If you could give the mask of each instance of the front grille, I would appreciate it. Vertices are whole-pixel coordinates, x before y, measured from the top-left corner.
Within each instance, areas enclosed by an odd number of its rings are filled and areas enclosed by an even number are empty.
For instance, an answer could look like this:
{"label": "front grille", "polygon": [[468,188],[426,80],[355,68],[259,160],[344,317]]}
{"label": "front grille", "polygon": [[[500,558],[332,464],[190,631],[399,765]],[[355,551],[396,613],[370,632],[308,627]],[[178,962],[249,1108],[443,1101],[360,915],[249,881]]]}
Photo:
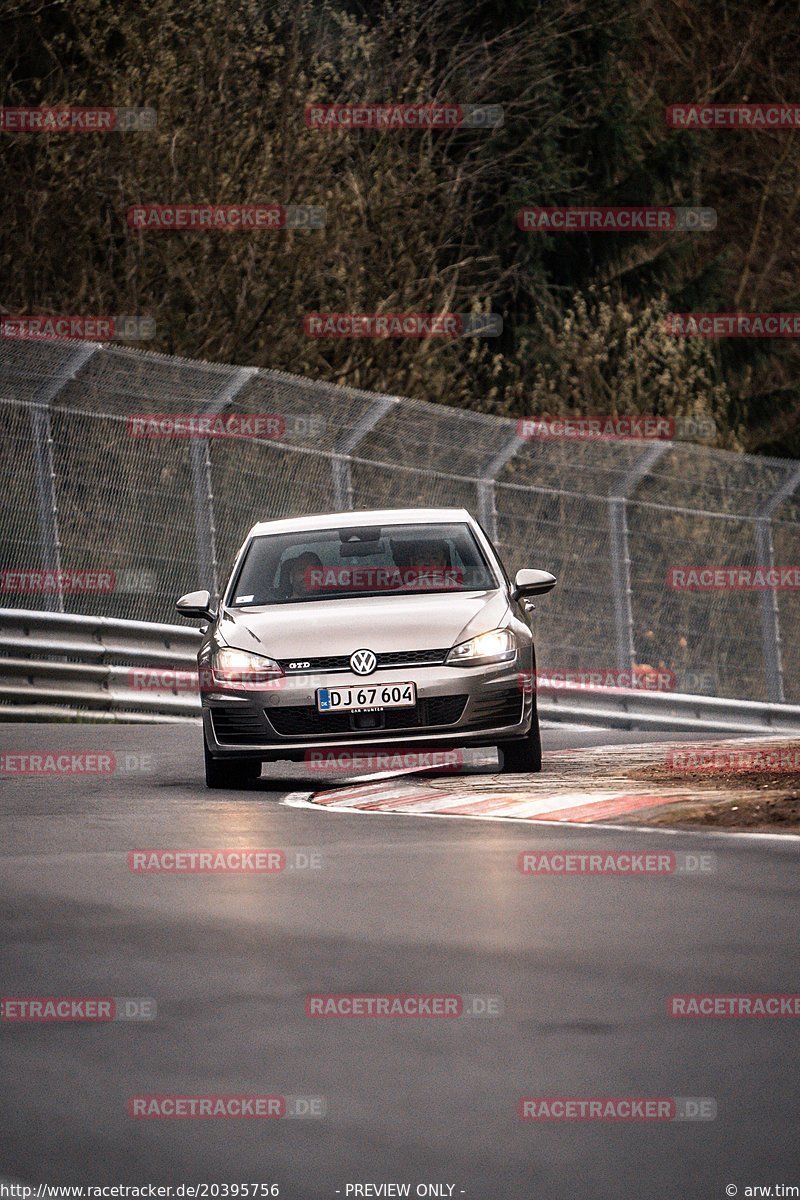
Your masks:
{"label": "front grille", "polygon": [[[335,713],[321,713],[313,706],[290,706],[265,710],[248,706],[216,706],[211,709],[211,718],[218,743],[232,745],[258,745],[275,741],[276,736],[287,738],[317,738],[343,735],[349,737],[379,736],[386,733],[452,726],[462,718],[468,698],[465,694],[454,695],[420,698],[414,707],[385,710],[376,715],[378,724],[370,728],[363,723],[365,714]],[[521,719],[523,698],[517,689],[473,696],[468,724],[462,727],[465,732],[516,724]]]}
{"label": "front grille", "polygon": [[456,695],[454,696],[434,696],[422,700],[418,706],[423,709],[423,718],[420,724],[443,725],[453,724],[461,718],[466,704],[467,695]]}
{"label": "front grille", "polygon": [[377,655],[378,661],[378,669],[410,665],[439,665],[443,663],[450,648],[431,650],[381,653]]}
{"label": "front grille", "polygon": [[230,707],[214,707],[211,711],[211,718],[216,739],[220,744],[258,744],[270,739],[271,731],[264,717],[263,710],[253,707],[228,706]]}
{"label": "front grille", "polygon": [[294,706],[269,710],[268,720],[278,734],[285,737],[314,737],[345,734],[379,733],[428,727],[452,725],[460,719],[467,701],[467,695],[457,695],[420,699],[415,707],[383,710],[383,723],[377,728],[365,729],[356,722],[359,714],[341,713],[320,713],[314,706]]}
{"label": "front grille", "polygon": [[[285,673],[291,677],[313,673],[350,671],[350,654],[302,659],[278,660]],[[440,649],[377,653],[377,670],[408,666],[442,665],[450,648]],[[310,664],[300,669],[291,669],[289,663],[300,661]]]}

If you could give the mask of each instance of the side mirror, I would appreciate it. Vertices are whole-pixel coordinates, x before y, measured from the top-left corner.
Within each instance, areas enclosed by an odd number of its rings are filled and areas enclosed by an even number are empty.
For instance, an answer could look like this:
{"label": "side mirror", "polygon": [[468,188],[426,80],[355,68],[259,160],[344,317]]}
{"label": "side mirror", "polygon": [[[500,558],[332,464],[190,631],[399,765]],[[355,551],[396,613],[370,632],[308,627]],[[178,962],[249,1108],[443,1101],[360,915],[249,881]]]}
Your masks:
{"label": "side mirror", "polygon": [[556,584],[556,577],[547,571],[532,569],[522,569],[516,573],[513,589],[511,593],[512,599],[516,600],[549,592]]}
{"label": "side mirror", "polygon": [[201,619],[214,620],[216,616],[216,609],[212,602],[210,593],[206,590],[199,590],[182,596],[176,603],[177,612],[183,617],[190,619]]}

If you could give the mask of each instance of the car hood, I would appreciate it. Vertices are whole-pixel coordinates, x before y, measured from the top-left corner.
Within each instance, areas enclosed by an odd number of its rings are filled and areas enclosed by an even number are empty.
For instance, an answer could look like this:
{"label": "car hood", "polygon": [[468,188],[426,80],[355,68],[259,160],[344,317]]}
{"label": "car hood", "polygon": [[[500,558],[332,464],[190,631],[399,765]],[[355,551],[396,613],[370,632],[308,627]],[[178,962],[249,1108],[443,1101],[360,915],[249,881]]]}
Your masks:
{"label": "car hood", "polygon": [[445,648],[499,626],[508,612],[508,600],[504,589],[480,592],[350,598],[275,605],[245,610],[223,610],[217,629],[220,636],[229,646],[279,659],[330,656],[348,654],[362,648],[383,652]]}

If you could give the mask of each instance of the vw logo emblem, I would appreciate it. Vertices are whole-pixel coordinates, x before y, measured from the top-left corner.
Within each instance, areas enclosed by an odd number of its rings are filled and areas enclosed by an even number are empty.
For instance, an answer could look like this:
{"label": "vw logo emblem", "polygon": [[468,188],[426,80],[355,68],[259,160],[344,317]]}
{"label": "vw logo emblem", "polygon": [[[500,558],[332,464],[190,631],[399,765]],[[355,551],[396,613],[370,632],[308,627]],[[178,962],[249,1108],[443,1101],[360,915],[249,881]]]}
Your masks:
{"label": "vw logo emblem", "polygon": [[353,653],[350,658],[350,664],[354,673],[361,675],[369,675],[376,669],[377,663],[376,655],[370,650],[366,649],[362,649]]}

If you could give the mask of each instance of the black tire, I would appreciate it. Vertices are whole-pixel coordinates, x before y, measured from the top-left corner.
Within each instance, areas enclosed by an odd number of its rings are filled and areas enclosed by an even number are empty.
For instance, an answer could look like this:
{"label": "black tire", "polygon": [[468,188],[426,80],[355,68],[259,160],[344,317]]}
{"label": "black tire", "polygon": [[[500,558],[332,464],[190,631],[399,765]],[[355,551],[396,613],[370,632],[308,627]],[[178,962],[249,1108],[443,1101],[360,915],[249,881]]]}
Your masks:
{"label": "black tire", "polygon": [[245,759],[214,759],[209,751],[204,739],[205,779],[206,787],[215,789],[226,788],[240,788],[254,782],[259,778],[261,771],[261,764],[259,760]]}
{"label": "black tire", "polygon": [[530,733],[524,738],[498,744],[502,773],[540,773],[542,765],[542,754],[541,739],[537,712],[533,711]]}

